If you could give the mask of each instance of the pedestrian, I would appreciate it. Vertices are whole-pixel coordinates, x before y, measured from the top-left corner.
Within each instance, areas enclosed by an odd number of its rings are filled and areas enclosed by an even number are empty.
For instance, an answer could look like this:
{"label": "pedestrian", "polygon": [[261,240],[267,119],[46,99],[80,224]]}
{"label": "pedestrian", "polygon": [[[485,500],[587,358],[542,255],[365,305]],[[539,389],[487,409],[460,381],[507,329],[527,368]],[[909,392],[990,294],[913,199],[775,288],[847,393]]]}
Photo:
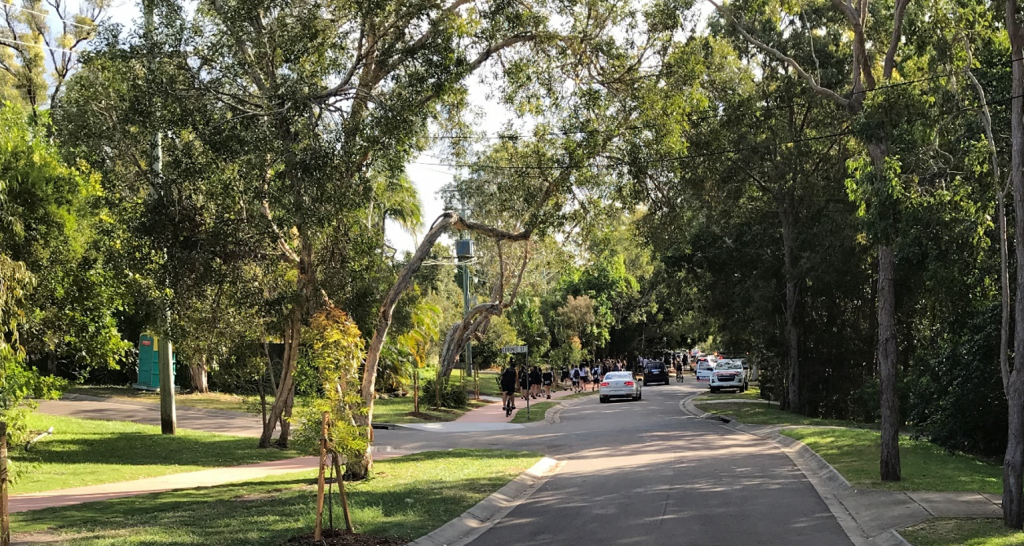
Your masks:
{"label": "pedestrian", "polygon": [[572,369],[571,374],[571,380],[573,392],[577,393],[581,392],[582,373],[580,368],[577,366]]}
{"label": "pedestrian", "polygon": [[507,418],[515,408],[514,402],[516,383],[516,370],[514,366],[509,364],[502,373],[500,377],[500,387],[502,395],[503,408]]}
{"label": "pedestrian", "polygon": [[552,368],[548,366],[542,374],[542,384],[544,391],[546,395],[546,399],[551,399],[551,393],[553,381],[553,373]]}
{"label": "pedestrian", "polygon": [[570,368],[562,366],[561,369],[561,374],[560,381],[562,390],[568,390],[570,383]]}
{"label": "pedestrian", "polygon": [[522,366],[519,370],[519,385],[522,391],[524,401],[529,399],[529,370],[527,366]]}
{"label": "pedestrian", "polygon": [[585,391],[590,384],[591,380],[591,371],[589,365],[583,364],[580,369],[581,375],[581,387],[580,392]]}
{"label": "pedestrian", "polygon": [[592,391],[597,390],[602,376],[600,367],[595,363],[591,371],[592,379]]}
{"label": "pedestrian", "polygon": [[530,372],[530,395],[535,400],[540,393],[542,381],[542,375],[538,366],[533,366]]}

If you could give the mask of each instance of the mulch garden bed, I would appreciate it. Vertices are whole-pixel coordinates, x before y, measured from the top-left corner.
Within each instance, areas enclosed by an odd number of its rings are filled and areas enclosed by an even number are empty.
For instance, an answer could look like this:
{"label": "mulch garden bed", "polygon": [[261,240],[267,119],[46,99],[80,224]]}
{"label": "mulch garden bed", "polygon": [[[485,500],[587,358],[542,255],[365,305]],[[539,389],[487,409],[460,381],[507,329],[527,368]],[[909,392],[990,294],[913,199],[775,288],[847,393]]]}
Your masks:
{"label": "mulch garden bed", "polygon": [[289,540],[287,544],[291,546],[393,546],[403,546],[410,541],[391,537],[381,537],[358,534],[352,534],[342,530],[335,531],[325,530],[323,540],[314,542],[312,533],[307,534],[295,537]]}

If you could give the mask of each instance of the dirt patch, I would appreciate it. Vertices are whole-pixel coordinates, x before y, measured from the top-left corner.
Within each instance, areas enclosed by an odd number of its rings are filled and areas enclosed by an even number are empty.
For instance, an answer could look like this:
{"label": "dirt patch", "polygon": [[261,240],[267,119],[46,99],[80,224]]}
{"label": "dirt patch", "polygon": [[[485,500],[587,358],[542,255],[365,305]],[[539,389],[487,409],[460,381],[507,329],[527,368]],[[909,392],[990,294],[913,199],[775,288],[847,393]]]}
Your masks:
{"label": "dirt patch", "polygon": [[425,421],[446,421],[441,417],[426,413],[409,412],[404,415]]}
{"label": "dirt patch", "polygon": [[296,546],[314,545],[321,546],[403,546],[410,541],[396,538],[380,537],[348,533],[344,531],[325,531],[323,541],[314,541],[312,533],[292,538],[286,544]]}

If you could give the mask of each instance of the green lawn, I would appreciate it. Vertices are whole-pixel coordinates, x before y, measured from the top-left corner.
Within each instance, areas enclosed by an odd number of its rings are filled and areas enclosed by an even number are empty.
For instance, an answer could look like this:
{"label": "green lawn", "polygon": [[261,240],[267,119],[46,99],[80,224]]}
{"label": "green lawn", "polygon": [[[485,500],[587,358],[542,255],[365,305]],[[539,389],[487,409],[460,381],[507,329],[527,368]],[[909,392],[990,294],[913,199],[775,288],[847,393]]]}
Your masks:
{"label": "green lawn", "polygon": [[129,480],[218,467],[239,465],[298,456],[296,452],[256,448],[256,439],[193,431],[179,430],[175,436],[161,435],[159,427],[120,421],[102,421],[53,416],[36,413],[29,417],[30,429],[40,431],[53,426],[54,434],[39,441],[27,452],[20,446],[15,446],[11,453],[16,480],[11,493],[27,493]]}
{"label": "green lawn", "polygon": [[947,519],[933,519],[926,522],[900,531],[901,535],[914,546],[1019,546],[1024,544],[1024,533],[1006,528],[999,519]]}
{"label": "green lawn", "polygon": [[566,396],[562,398],[564,400],[575,399],[598,394],[598,391],[589,391],[589,390],[581,393],[577,393]]}
{"label": "green lawn", "polygon": [[439,409],[429,408],[426,403],[420,403],[420,416],[413,415],[414,401],[412,396],[405,397],[383,398],[375,400],[373,420],[376,423],[417,423],[437,421],[453,421],[468,411],[485,405],[488,403],[471,400],[468,407],[464,409]]}
{"label": "green lawn", "polygon": [[[497,381],[498,373],[489,371],[479,372],[479,386],[481,395],[500,397],[501,395],[499,386]],[[455,384],[462,382],[463,370],[456,369],[451,372],[450,381]],[[466,391],[475,394],[475,385],[472,377],[467,377],[464,384]],[[425,375],[421,377],[429,377]],[[433,378],[433,375],[428,376]]]}
{"label": "green lawn", "polygon": [[929,442],[900,437],[902,476],[901,482],[881,482],[878,477],[879,433],[871,430],[829,429],[793,429],[780,432],[806,444],[840,472],[853,485],[878,489],[918,491],[965,491],[998,494],[1002,492],[1002,470],[1000,466],[987,463],[965,455],[952,454]]}
{"label": "green lawn", "polygon": [[545,402],[530,403],[529,414],[529,419],[527,416],[527,410],[525,405],[518,407],[517,411],[510,423],[529,423],[544,420],[546,411],[555,406],[558,402]]}
{"label": "green lawn", "polygon": [[733,416],[740,422],[746,424],[766,424],[770,425],[779,424],[828,426],[855,426],[854,422],[841,420],[814,418],[792,413],[767,404],[734,403],[704,404],[696,403],[697,408],[708,413]]}
{"label": "green lawn", "polygon": [[730,392],[707,393],[694,398],[694,401],[721,399],[735,399],[756,400],[760,400],[761,398],[759,387],[754,386],[749,388],[746,392],[738,392],[728,391]]}
{"label": "green lawn", "polygon": [[[312,532],[315,498],[315,472],[307,472],[273,477],[247,483],[154,494],[11,515],[14,532],[49,532],[62,536],[61,545],[80,546],[160,544],[166,546],[249,546],[255,544],[281,545],[290,537]],[[539,454],[493,450],[452,450],[416,454],[376,463],[374,477],[364,482],[347,484],[354,525],[363,534],[414,539],[443,525],[507,483],[539,459]],[[336,525],[342,522],[340,507],[334,503],[334,520]]]}

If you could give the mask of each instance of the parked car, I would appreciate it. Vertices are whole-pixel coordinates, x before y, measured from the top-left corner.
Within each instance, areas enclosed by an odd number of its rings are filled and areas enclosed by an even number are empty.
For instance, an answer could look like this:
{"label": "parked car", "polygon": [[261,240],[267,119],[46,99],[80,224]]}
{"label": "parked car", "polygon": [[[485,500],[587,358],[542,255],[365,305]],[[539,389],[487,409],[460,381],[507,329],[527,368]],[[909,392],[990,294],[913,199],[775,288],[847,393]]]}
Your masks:
{"label": "parked car", "polygon": [[743,392],[747,390],[748,386],[747,374],[742,362],[734,360],[727,360],[719,363],[711,375],[709,386],[712,393],[718,392],[723,389],[737,389],[738,392]]}
{"label": "parked car", "polygon": [[614,398],[627,398],[636,401],[642,399],[642,394],[640,382],[634,378],[632,372],[610,372],[606,374],[603,380],[600,384],[599,399],[600,403],[605,403]]}
{"label": "parked car", "polygon": [[698,382],[705,382],[710,381],[712,375],[716,367],[717,361],[711,358],[700,357],[698,360],[696,368],[696,378]]}
{"label": "parked car", "polygon": [[643,379],[643,383],[645,386],[651,383],[662,383],[666,385],[670,385],[670,376],[666,365],[660,361],[648,361],[644,364]]}

